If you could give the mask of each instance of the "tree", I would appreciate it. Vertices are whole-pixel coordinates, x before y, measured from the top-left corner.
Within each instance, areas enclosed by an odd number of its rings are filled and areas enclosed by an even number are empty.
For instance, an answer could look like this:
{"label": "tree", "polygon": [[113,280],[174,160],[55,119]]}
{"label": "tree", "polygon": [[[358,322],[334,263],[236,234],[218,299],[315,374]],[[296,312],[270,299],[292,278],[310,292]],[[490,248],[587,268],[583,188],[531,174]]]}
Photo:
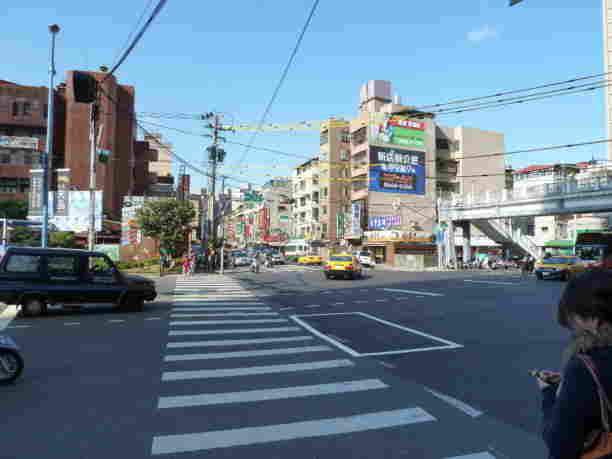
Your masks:
{"label": "tree", "polygon": [[4,201],[0,201],[0,218],[16,219],[20,220],[24,220],[27,218],[28,208],[28,204],[26,201],[18,200],[6,200]]}
{"label": "tree", "polygon": [[35,233],[28,228],[24,227],[16,227],[10,231],[10,244],[15,245],[23,246],[36,247],[40,246],[40,234]]}
{"label": "tree", "polygon": [[75,241],[74,233],[69,231],[64,231],[60,232],[51,232],[49,235],[49,247],[60,248],[77,248],[76,239]]}
{"label": "tree", "polygon": [[167,251],[174,252],[174,248],[177,243],[183,241],[195,216],[195,210],[191,201],[179,201],[171,199],[163,199],[165,200],[146,201],[144,206],[136,211],[136,220],[144,236],[154,238],[159,241],[160,249]]}

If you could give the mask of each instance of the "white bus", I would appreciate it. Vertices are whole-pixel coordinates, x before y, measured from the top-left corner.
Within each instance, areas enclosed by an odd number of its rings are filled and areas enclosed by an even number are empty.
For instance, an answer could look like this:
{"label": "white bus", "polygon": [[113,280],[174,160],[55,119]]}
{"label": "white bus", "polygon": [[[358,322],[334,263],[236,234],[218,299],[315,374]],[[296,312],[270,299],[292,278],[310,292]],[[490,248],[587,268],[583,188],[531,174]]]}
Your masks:
{"label": "white bus", "polygon": [[311,250],[309,242],[305,240],[301,239],[297,239],[291,240],[284,246],[284,253],[286,257],[295,256],[303,256],[308,254]]}

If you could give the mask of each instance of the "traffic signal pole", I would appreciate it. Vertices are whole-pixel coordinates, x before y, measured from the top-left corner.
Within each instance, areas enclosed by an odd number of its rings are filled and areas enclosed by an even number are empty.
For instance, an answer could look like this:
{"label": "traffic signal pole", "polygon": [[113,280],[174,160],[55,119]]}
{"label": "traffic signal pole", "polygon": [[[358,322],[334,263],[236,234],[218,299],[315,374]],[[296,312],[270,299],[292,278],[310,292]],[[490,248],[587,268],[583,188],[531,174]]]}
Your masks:
{"label": "traffic signal pole", "polygon": [[89,187],[90,195],[89,223],[88,242],[88,247],[90,251],[93,251],[95,247],[95,238],[96,234],[95,221],[96,208],[95,204],[96,173],[95,169],[96,157],[96,133],[95,129],[96,107],[96,102],[90,104],[90,167],[89,171],[90,179]]}

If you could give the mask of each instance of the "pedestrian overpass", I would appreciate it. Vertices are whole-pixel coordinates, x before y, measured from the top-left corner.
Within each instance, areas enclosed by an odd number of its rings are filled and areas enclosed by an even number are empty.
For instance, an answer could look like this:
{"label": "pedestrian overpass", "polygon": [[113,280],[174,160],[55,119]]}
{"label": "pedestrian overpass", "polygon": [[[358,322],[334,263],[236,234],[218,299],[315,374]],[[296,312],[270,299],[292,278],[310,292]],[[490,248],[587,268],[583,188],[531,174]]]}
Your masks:
{"label": "pedestrian overpass", "polygon": [[[612,212],[612,177],[605,176],[592,179],[587,182],[578,182],[574,179],[517,190],[501,190],[450,196],[440,200],[439,208],[440,222],[447,222],[451,230],[449,234],[453,234],[454,226],[462,226],[464,233],[464,253],[471,254],[469,247],[469,223],[473,224],[489,238],[498,243],[518,248],[538,258],[541,250],[517,223],[515,217],[608,212]],[[452,247],[454,238],[446,238]],[[454,248],[449,252],[454,254]]]}

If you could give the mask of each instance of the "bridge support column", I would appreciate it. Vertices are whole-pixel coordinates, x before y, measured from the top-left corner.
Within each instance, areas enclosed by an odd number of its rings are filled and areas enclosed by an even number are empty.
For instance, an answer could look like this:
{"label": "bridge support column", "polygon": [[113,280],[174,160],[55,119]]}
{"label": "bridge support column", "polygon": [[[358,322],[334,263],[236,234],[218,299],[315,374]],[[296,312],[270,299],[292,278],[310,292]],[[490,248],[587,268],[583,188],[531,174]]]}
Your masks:
{"label": "bridge support column", "polygon": [[464,262],[470,261],[472,257],[471,246],[471,239],[470,222],[462,222],[461,224],[463,235],[463,258]]}

